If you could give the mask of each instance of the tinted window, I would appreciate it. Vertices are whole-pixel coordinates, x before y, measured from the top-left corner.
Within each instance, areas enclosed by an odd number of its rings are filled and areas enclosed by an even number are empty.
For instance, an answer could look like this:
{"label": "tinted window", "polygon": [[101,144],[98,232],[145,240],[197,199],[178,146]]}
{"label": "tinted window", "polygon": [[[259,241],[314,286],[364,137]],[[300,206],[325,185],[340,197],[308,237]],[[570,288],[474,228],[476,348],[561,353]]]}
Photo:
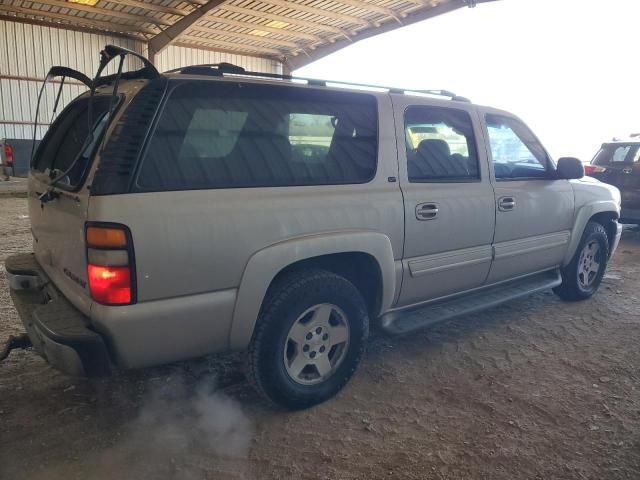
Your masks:
{"label": "tinted window", "polygon": [[496,115],[487,115],[486,120],[495,175],[497,179],[534,178],[548,178],[547,172],[551,164],[544,149],[529,129],[521,122],[515,119]]}
{"label": "tinted window", "polygon": [[449,108],[414,106],[407,109],[405,113],[405,130],[407,153],[407,169],[410,182],[451,181],[467,181],[479,179],[478,161],[472,124],[470,117],[466,112]]}
{"label": "tinted window", "polygon": [[375,175],[377,150],[377,111],[375,99],[369,95],[316,90],[282,86],[201,82],[180,85],[170,94],[149,144],[138,179],[138,188],[142,190],[157,190],[360,183],[369,181]]}
{"label": "tinted window", "polygon": [[637,160],[636,158],[640,152],[640,145],[632,145],[604,144],[600,150],[596,155],[592,163],[596,165],[608,165],[618,163],[632,163]]}
{"label": "tinted window", "polygon": [[38,148],[34,162],[33,170],[40,171],[53,170],[56,175],[69,169],[68,175],[58,183],[72,187],[80,184],[88,170],[92,156],[104,130],[107,119],[107,111],[109,107],[109,97],[93,97],[92,116],[93,141],[88,142],[89,128],[88,105],[88,98],[82,98],[75,101],[66,108],[51,126]]}

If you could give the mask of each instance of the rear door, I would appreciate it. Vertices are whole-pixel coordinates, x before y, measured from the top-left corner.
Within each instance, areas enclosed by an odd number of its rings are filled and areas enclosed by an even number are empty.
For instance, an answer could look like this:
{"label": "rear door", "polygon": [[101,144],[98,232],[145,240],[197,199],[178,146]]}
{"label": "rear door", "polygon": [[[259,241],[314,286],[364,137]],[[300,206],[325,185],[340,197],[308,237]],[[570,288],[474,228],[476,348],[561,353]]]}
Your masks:
{"label": "rear door", "polygon": [[415,97],[393,95],[400,165],[400,181],[405,203],[405,241],[403,261],[403,284],[398,305],[409,305],[479,287],[484,283],[489,271],[492,256],[491,243],[494,231],[493,189],[489,180],[485,148],[479,148],[478,140],[483,137],[478,129],[473,106],[462,103],[422,100]]}
{"label": "rear door", "polygon": [[[28,201],[36,258],[47,274],[64,295],[86,314],[89,310],[90,302],[87,284],[84,231],[90,192],[83,185],[107,119],[110,96],[95,96],[93,99],[91,121],[89,117],[89,98],[84,96],[71,102],[56,119],[39,145],[34,158],[29,179],[29,196]],[[87,142],[90,130],[94,131],[94,141]],[[52,185],[52,180],[59,177],[59,181]]]}
{"label": "rear door", "polygon": [[574,200],[573,191],[569,181],[556,178],[555,167],[547,153],[530,129],[520,120],[503,112],[484,109],[480,111],[485,127],[485,134],[488,141],[495,195],[495,216],[494,259],[487,283],[493,283],[552,268],[561,264],[567,250],[574,218]]}

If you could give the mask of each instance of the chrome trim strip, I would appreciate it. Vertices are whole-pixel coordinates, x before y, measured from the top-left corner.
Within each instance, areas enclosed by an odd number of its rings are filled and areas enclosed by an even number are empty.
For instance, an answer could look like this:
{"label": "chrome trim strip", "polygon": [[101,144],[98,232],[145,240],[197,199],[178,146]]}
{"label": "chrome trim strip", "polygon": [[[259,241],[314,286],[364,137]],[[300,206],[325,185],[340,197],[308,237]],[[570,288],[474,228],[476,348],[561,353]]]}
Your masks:
{"label": "chrome trim strip", "polygon": [[489,244],[484,246],[476,247],[429,255],[412,259],[408,263],[410,271],[412,277],[417,277],[429,274],[491,262],[492,258],[492,248]]}

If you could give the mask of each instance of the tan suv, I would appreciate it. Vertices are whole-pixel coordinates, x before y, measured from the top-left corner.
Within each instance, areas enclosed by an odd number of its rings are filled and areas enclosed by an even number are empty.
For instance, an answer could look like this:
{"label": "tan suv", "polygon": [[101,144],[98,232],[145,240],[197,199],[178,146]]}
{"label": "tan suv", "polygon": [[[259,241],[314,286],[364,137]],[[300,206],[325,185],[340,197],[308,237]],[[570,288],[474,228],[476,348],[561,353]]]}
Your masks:
{"label": "tan suv", "polygon": [[[75,99],[57,118],[34,154],[29,181],[29,205],[35,253],[10,257],[6,263],[13,298],[35,349],[55,367],[74,375],[104,375],[114,368],[144,367],[224,351],[248,351],[248,377],[267,399],[289,408],[304,408],[332,397],[348,382],[360,361],[371,324],[393,333],[406,333],[429,324],[549,288],[568,300],[586,299],[596,291],[620,237],[618,189],[584,177],[581,162],[569,157],[554,163],[527,125],[509,113],[472,104],[445,92],[382,91],[245,71],[229,65],[195,66],[160,75],[148,62],[142,70],[96,79],[56,66],[49,77],[64,76],[83,81],[93,90]],[[134,53],[113,47],[106,47],[102,64]]]}

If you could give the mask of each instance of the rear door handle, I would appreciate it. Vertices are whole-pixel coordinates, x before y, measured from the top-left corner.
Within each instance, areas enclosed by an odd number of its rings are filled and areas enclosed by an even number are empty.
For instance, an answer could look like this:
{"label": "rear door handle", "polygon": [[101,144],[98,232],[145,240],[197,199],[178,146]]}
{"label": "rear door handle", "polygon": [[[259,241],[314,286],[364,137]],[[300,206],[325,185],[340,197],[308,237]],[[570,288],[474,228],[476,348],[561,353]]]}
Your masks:
{"label": "rear door handle", "polygon": [[622,168],[624,169],[622,170],[624,174],[631,174],[632,172],[632,168],[630,167],[624,167],[626,168]]}
{"label": "rear door handle", "polygon": [[506,196],[507,197],[503,197],[499,198],[498,203],[498,209],[501,211],[512,211],[515,207],[516,203],[514,198]]}
{"label": "rear door handle", "polygon": [[427,220],[435,219],[439,211],[438,204],[432,203],[421,203],[416,205],[415,214],[417,219],[422,221]]}

